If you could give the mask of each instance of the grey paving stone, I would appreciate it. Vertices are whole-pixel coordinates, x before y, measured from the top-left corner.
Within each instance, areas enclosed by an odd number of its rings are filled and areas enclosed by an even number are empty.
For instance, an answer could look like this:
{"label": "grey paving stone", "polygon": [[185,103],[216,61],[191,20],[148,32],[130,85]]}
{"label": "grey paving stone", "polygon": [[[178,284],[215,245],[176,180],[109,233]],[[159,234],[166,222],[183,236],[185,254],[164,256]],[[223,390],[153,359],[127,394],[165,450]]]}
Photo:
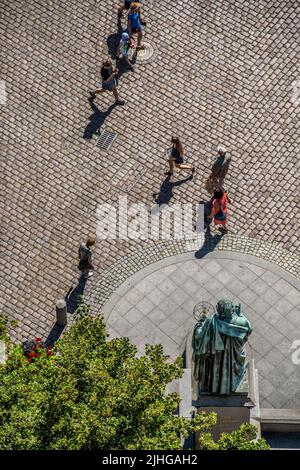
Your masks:
{"label": "grey paving stone", "polygon": [[246,287],[247,286],[236,277],[226,285],[227,289],[235,295],[238,296]]}
{"label": "grey paving stone", "polygon": [[262,317],[271,307],[271,304],[266,301],[263,297],[259,297],[253,301],[250,306],[256,313]]}
{"label": "grey paving stone", "polygon": [[172,337],[172,335],[174,332],[174,331],[178,329],[178,325],[176,321],[173,320],[173,318],[169,317],[162,322],[157,325],[159,329],[163,331],[167,336]]}
{"label": "grey paving stone", "polygon": [[291,356],[290,358],[286,358],[281,362],[280,367],[281,372],[284,377],[288,378],[291,376],[297,375],[299,372],[299,366],[296,365],[292,363]]}
{"label": "grey paving stone", "polygon": [[191,313],[186,312],[183,308],[180,307],[171,314],[168,318],[172,319],[177,325],[177,327],[181,325],[185,322],[191,317]]}
{"label": "grey paving stone", "polygon": [[285,317],[282,318],[282,319],[278,321],[278,323],[274,325],[276,329],[288,338],[292,338],[291,337],[295,329],[295,325],[291,322]]}
{"label": "grey paving stone", "polygon": [[162,292],[164,292],[168,295],[172,293],[177,287],[177,285],[171,280],[173,279],[166,279],[157,284]]}
{"label": "grey paving stone", "polygon": [[[259,314],[254,310],[250,307],[246,305],[242,307],[242,313],[247,317],[253,327],[254,322],[259,318],[260,318]],[[237,300],[239,300],[238,297]]]}
{"label": "grey paving stone", "polygon": [[284,318],[282,314],[277,311],[274,307],[271,307],[263,316],[266,321],[270,323],[276,327],[276,326],[281,319]]}
{"label": "grey paving stone", "polygon": [[158,330],[158,329],[154,323],[148,318],[150,317],[145,317],[136,324],[136,327],[137,329],[140,333],[141,338],[146,337],[146,336],[149,337],[150,332]]}
{"label": "grey paving stone", "polygon": [[[283,383],[285,383],[286,379],[285,375],[284,377],[283,375],[280,368],[274,368],[266,377],[274,386],[276,389],[280,388]],[[265,377],[262,377],[262,381],[264,378]]]}
{"label": "grey paving stone", "polygon": [[276,408],[285,408],[288,401],[289,401],[289,397],[286,393],[284,394],[279,391],[280,390],[275,389],[274,391],[269,394],[267,398],[269,403],[272,403],[273,407]]}
{"label": "grey paving stone", "polygon": [[261,275],[261,279],[265,282],[270,286],[273,286],[276,282],[280,280],[280,277],[276,274],[270,271],[266,271]]}
{"label": "grey paving stone", "polygon": [[300,305],[300,293],[297,289],[293,288],[292,288],[288,295],[288,301],[294,305],[295,307]]}
{"label": "grey paving stone", "polygon": [[195,282],[199,285],[203,285],[208,281],[211,279],[211,275],[203,269],[200,269],[202,270],[193,273],[193,278]]}
{"label": "grey paving stone", "polygon": [[281,333],[274,327],[270,324],[268,330],[264,333],[266,338],[269,342],[271,344],[275,347],[283,341],[284,337],[285,336]]}
{"label": "grey paving stone", "polygon": [[280,299],[280,294],[274,290],[274,289],[270,287],[264,294],[264,300],[268,302],[269,304],[273,305],[277,303]]}
{"label": "grey paving stone", "polygon": [[252,346],[253,350],[257,352],[260,356],[265,357],[267,353],[271,350],[273,346],[264,338],[262,337],[261,336],[259,341],[258,339]]}
{"label": "grey paving stone", "polygon": [[160,303],[159,309],[166,314],[167,317],[171,315],[179,306],[177,302],[171,297],[166,297],[164,301]]}
{"label": "grey paving stone", "polygon": [[294,289],[293,288],[290,283],[281,278],[272,286],[280,295],[281,296],[288,296],[289,292],[290,292]]}
{"label": "grey paving stone", "polygon": [[[122,317],[121,316],[118,320],[113,322],[112,324],[113,330],[114,330],[120,335],[126,336],[129,331],[131,330],[132,326],[132,324],[130,323]],[[110,318],[109,317],[108,324],[109,325],[111,325],[110,320]]]}
{"label": "grey paving stone", "polygon": [[276,346],[284,356],[290,358],[291,354],[291,340],[286,337],[285,337],[281,340],[283,341],[278,342]]}
{"label": "grey paving stone", "polygon": [[184,283],[182,287],[188,295],[193,295],[198,289],[198,285],[194,280],[190,278]]}
{"label": "grey paving stone", "polygon": [[249,264],[248,268],[258,276],[262,276],[265,272],[265,269],[262,268],[258,266],[253,264]]}
{"label": "grey paving stone", "polygon": [[[179,305],[183,305],[190,297],[190,295],[181,287],[177,287],[173,293],[172,291],[172,299]],[[154,298],[153,301],[154,303]]]}
{"label": "grey paving stone", "polygon": [[247,288],[239,294],[239,298],[241,299],[242,303],[244,303],[248,305],[252,308],[253,308],[253,304],[257,298],[258,297],[256,293],[251,290],[250,288]]}
{"label": "grey paving stone", "polygon": [[248,268],[244,269],[238,275],[239,280],[244,283],[244,284],[249,286],[253,282],[258,278],[257,274]]}
{"label": "grey paving stone", "polygon": [[155,286],[154,285],[151,281],[150,283],[150,279],[146,278],[136,284],[136,288],[143,294],[145,295],[152,291]]}
{"label": "grey paving stone", "polygon": [[[167,318],[167,314],[166,313],[161,311],[159,308],[155,308],[149,315],[148,313],[148,318],[157,326]],[[174,321],[176,321],[175,317],[174,316]]]}
{"label": "grey paving stone", "polygon": [[274,367],[272,364],[263,357],[261,359],[256,362],[256,367],[260,372],[260,374],[264,376],[268,376],[273,369]]}
{"label": "grey paving stone", "polygon": [[[149,298],[144,297],[143,299],[136,304],[136,308],[138,308],[144,316],[149,314],[155,307],[154,303],[153,302],[149,300]],[[164,301],[160,304],[162,305]]]}
{"label": "grey paving stone", "polygon": [[213,260],[211,262],[206,264],[204,267],[205,271],[206,271],[212,276],[214,276],[222,270],[222,266],[217,262]]}
{"label": "grey paving stone", "polygon": [[132,307],[132,305],[127,299],[123,298],[115,305],[114,310],[114,311],[121,315],[121,316],[127,313]]}
{"label": "grey paving stone", "polygon": [[265,398],[266,398],[275,390],[275,386],[267,379],[263,378],[265,379],[260,380],[259,383],[259,388],[261,395]]}
{"label": "grey paving stone", "polygon": [[172,333],[172,339],[180,346],[182,346],[187,338],[187,334],[185,330],[182,328],[180,327]]}
{"label": "grey paving stone", "polygon": [[276,302],[275,306],[277,311],[284,316],[293,309],[293,305],[289,302],[287,297],[285,296],[283,297],[282,297]]}
{"label": "grey paving stone", "polygon": [[143,315],[137,308],[133,307],[123,316],[124,319],[133,325],[134,325],[140,320],[143,318]]}
{"label": "grey paving stone", "polygon": [[199,269],[199,267],[196,261],[187,261],[189,262],[182,263],[181,269],[190,277],[192,275],[197,273]]}
{"label": "grey paving stone", "polygon": [[272,350],[270,351],[264,356],[265,360],[269,362],[273,365],[277,367],[284,359],[284,355],[276,348],[272,348]]}
{"label": "grey paving stone", "polygon": [[179,267],[173,272],[172,277],[173,282],[175,282],[178,286],[182,286],[186,281],[189,277],[189,275],[183,271],[181,267]]}
{"label": "grey paving stone", "polygon": [[227,286],[229,285],[235,281],[235,276],[225,269],[223,268],[222,270],[217,273],[215,277],[224,285]]}
{"label": "grey paving stone", "polygon": [[269,287],[261,278],[258,278],[258,279],[251,283],[251,290],[253,290],[257,295],[262,296]]}
{"label": "grey paving stone", "polygon": [[[155,306],[159,306],[161,302],[165,299],[166,295],[164,291],[163,293],[159,288],[155,287],[152,291],[148,292],[146,296]],[[171,294],[174,295],[176,294],[176,290]]]}
{"label": "grey paving stone", "polygon": [[133,306],[137,304],[140,300],[142,300],[144,296],[137,288],[133,287],[130,291],[126,293],[126,294],[119,303],[122,302],[124,302],[124,299],[128,302]]}
{"label": "grey paving stone", "polygon": [[300,310],[298,309],[293,309],[293,310],[286,314],[286,316],[285,316],[287,321],[292,323],[294,325],[298,327],[300,326]]}

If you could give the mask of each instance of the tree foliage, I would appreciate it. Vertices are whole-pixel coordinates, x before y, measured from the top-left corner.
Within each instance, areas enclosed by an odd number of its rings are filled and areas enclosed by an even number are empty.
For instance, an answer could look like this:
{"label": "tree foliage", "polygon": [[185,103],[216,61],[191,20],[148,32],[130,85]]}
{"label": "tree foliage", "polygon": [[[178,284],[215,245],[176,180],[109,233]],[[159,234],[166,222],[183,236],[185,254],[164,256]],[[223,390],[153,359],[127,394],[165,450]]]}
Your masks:
{"label": "tree foliage", "polygon": [[[166,384],[181,377],[183,371],[181,357],[171,364],[160,346],[147,346],[144,356],[136,357],[137,350],[127,338],[109,339],[102,316],[92,317],[87,306],[82,303],[77,312],[77,319],[64,336],[56,344],[53,355],[49,356],[43,347],[30,363],[24,355],[21,346],[10,348],[6,363],[0,366],[0,450],[105,450],[126,449],[169,450],[182,448],[182,437],[188,437],[192,432],[210,429],[216,422],[216,413],[199,413],[191,420],[175,415],[181,398],[175,393],[165,394]],[[230,436],[222,438],[218,443],[214,443],[207,433],[201,441],[204,448],[217,448],[234,446],[240,434],[230,440]],[[245,443],[247,437],[243,431]]]}
{"label": "tree foliage", "polygon": [[6,363],[0,369],[0,449],[181,449],[180,434],[187,437],[192,431],[210,428],[216,421],[215,415],[200,414],[194,419],[190,420],[174,415],[179,403],[179,397],[176,393],[165,395],[166,384],[182,375],[181,358],[174,363],[168,362],[161,346],[147,346],[144,356],[136,357],[137,349],[125,338],[108,340],[102,317],[92,317],[88,314],[87,307],[82,305],[79,310],[80,315],[62,339],[57,342],[54,355],[48,356],[43,349],[31,364],[24,356],[21,347],[15,347],[10,353]]}
{"label": "tree foliage", "polygon": [[266,450],[271,449],[263,438],[257,439],[257,428],[252,424],[247,423],[241,425],[239,429],[230,433],[222,433],[218,441],[214,441],[211,433],[202,433],[199,438],[200,448],[204,450]]}

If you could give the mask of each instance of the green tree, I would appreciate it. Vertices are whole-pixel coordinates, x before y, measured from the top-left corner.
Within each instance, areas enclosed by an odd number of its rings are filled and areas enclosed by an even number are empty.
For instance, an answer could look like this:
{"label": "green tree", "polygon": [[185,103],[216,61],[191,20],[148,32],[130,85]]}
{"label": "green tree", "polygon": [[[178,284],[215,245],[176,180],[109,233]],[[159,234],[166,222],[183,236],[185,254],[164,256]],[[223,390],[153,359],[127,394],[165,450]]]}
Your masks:
{"label": "green tree", "polygon": [[246,423],[248,424],[242,424],[239,429],[230,433],[222,433],[218,441],[214,441],[211,433],[201,433],[199,440],[200,448],[204,450],[266,450],[270,449],[269,445],[266,443],[265,439],[261,438],[256,440],[257,436],[257,429],[254,425]]}
{"label": "green tree", "polygon": [[6,364],[0,367],[0,449],[181,449],[181,436],[188,436],[192,431],[210,428],[217,421],[214,414],[200,414],[191,420],[179,417],[174,414],[179,404],[179,397],[176,393],[165,395],[166,384],[182,375],[182,366],[181,359],[177,359],[175,363],[168,362],[161,346],[147,346],[145,355],[136,358],[137,349],[125,338],[108,340],[102,317],[91,317],[86,306],[81,304],[77,320],[61,340],[57,342],[54,355],[49,357],[44,350],[39,350],[39,356],[31,363],[25,358],[21,347],[14,347],[8,357]]}
{"label": "green tree", "polygon": [[[20,346],[10,349],[6,363],[0,366],[0,449],[5,450],[87,449],[100,450],[128,449],[167,450],[183,448],[181,437],[188,437],[192,432],[208,430],[216,423],[216,413],[199,413],[191,420],[175,415],[181,398],[175,393],[165,395],[166,385],[173,380],[180,378],[182,374],[182,361],[180,357],[173,363],[169,362],[161,346],[147,346],[144,356],[136,357],[137,349],[129,341],[127,337],[109,340],[102,316],[92,317],[87,306],[82,303],[77,311],[76,320],[65,335],[56,344],[53,356],[48,356],[44,349],[40,349],[38,357],[29,363]],[[206,433],[206,448],[215,445]]]}

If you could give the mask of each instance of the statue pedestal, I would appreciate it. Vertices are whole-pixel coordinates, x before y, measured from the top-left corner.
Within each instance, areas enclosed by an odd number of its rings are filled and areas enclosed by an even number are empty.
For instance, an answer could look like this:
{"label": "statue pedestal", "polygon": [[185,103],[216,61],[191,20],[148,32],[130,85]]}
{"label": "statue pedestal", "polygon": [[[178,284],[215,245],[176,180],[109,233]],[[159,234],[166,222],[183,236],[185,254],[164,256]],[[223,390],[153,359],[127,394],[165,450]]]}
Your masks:
{"label": "statue pedestal", "polygon": [[[241,424],[246,423],[256,424],[258,431],[258,435],[260,438],[260,426],[259,421],[260,415],[257,370],[255,369],[254,362],[249,346],[246,347],[248,362],[247,371],[242,382],[234,394],[226,395],[222,395],[198,394],[198,385],[193,376],[194,364],[192,358],[192,335],[190,333],[183,348],[185,353],[185,371],[189,370],[190,384],[189,388],[190,392],[190,410],[196,412],[216,412],[218,417],[216,426],[204,432],[211,432],[214,439],[217,440],[220,436],[222,432],[230,432],[238,429]],[[196,434],[194,441],[194,448],[198,449],[198,439]],[[185,374],[185,380],[187,380],[187,374]],[[185,393],[185,404],[187,398]],[[185,407],[185,415],[186,413],[186,405]]]}
{"label": "statue pedestal", "polygon": [[[251,419],[251,411],[255,406],[255,397],[251,397],[250,386],[250,381],[254,381],[254,377],[250,377],[250,373],[256,372],[252,370],[251,364],[248,364],[247,374],[239,388],[234,394],[228,395],[200,395],[197,400],[193,400],[193,405],[196,409],[197,413],[205,411],[206,412],[215,412],[217,415],[217,424],[208,432],[211,432],[214,440],[218,440],[222,432],[228,433],[238,429],[242,423],[250,423]],[[196,433],[195,444],[195,448],[197,449],[198,437]]]}

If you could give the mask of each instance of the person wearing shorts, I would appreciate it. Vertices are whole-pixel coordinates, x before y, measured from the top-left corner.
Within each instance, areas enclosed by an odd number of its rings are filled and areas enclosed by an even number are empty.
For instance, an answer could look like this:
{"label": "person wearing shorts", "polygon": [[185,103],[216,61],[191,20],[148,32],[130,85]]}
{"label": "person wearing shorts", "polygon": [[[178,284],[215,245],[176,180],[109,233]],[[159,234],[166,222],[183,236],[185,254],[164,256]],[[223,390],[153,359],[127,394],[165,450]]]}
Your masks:
{"label": "person wearing shorts", "polygon": [[106,91],[110,91],[114,94],[116,104],[122,105],[125,104],[125,101],[119,99],[117,87],[116,76],[118,72],[118,69],[114,68],[111,60],[106,60],[103,64],[101,70],[102,84],[102,88],[97,89],[89,94],[93,100],[97,94],[100,94]]}
{"label": "person wearing shorts", "polygon": [[192,175],[194,174],[195,170],[194,166],[191,164],[184,164],[183,158],[184,152],[185,154],[184,148],[181,142],[178,137],[172,137],[171,140],[172,146],[169,153],[169,170],[166,174],[171,176],[172,174],[173,176],[174,164],[176,168],[183,169],[189,169],[192,171]]}
{"label": "person wearing shorts", "polygon": [[127,28],[130,39],[134,33],[138,33],[137,42],[137,49],[143,49],[146,47],[145,46],[141,44],[142,36],[143,36],[142,27],[138,11],[139,9],[139,3],[135,2],[133,2],[130,7],[128,14],[128,19]]}
{"label": "person wearing shorts", "polygon": [[[131,6],[134,1],[135,0],[124,0],[124,3],[120,6],[119,11],[119,15],[122,15],[124,10],[128,11],[129,10]],[[146,26],[146,22],[141,18],[140,6],[139,5],[138,12],[141,24],[144,26]],[[140,1],[139,1],[135,3],[140,3]]]}

